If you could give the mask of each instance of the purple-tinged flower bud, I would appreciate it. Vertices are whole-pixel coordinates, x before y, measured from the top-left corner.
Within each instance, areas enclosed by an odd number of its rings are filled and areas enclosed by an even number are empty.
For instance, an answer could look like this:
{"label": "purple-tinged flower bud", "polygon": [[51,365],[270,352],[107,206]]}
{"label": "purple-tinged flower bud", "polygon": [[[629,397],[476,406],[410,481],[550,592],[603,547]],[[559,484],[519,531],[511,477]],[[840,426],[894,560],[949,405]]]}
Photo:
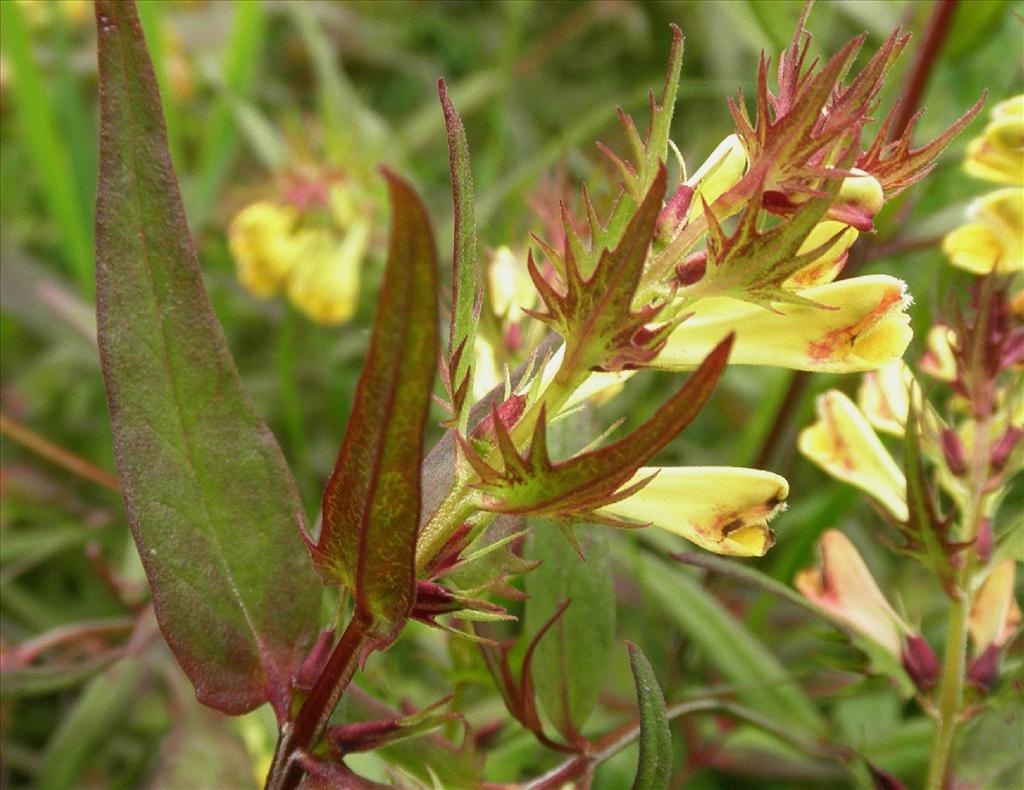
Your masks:
{"label": "purple-tinged flower bud", "polygon": [[1000,438],[996,440],[990,452],[990,465],[993,471],[998,473],[1002,470],[1011,454],[1020,440],[1024,437],[1024,428],[1013,425],[1009,425]]}
{"label": "purple-tinged flower bud", "polygon": [[988,692],[994,685],[998,677],[1000,658],[1000,646],[992,643],[969,663],[966,673],[966,681],[983,693]]}
{"label": "purple-tinged flower bud", "polygon": [[948,469],[954,476],[962,476],[967,470],[967,465],[965,449],[956,431],[950,428],[946,428],[941,431],[939,436],[941,449]]}
{"label": "purple-tinged flower bud", "polygon": [[906,638],[901,658],[904,669],[918,688],[924,692],[936,686],[940,671],[939,662],[928,644],[922,637],[915,634],[909,634]]}
{"label": "purple-tinged flower bud", "polygon": [[706,249],[689,256],[675,267],[677,281],[680,286],[684,287],[692,285],[700,281],[704,276],[706,272],[708,255]]}

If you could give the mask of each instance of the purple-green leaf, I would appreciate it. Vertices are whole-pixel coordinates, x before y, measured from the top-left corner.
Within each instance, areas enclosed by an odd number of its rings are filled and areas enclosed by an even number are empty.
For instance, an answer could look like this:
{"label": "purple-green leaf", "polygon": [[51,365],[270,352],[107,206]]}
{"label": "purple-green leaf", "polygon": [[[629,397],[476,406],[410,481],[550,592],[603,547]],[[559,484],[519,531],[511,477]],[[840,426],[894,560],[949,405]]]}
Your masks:
{"label": "purple-green leaf", "polygon": [[672,758],[671,734],[663,694],[648,660],[636,645],[626,642],[637,695],[640,725],[638,767],[632,786],[634,790],[657,790],[668,786],[671,778]]}
{"label": "purple-green leaf", "polygon": [[100,158],[96,212],[96,288],[98,335],[116,458],[128,519],[148,577],[161,630],[203,702],[228,713],[243,713],[270,699],[281,715],[287,707],[289,680],[316,631],[320,589],[301,542],[301,502],[278,447],[244,391],[221,330],[207,300],[168,150],[158,91],[134,3],[102,0],[96,4],[100,103]]}
{"label": "purple-green leaf", "polygon": [[353,590],[357,617],[365,623],[371,636],[388,643],[407,618],[415,598],[414,558],[420,508],[420,480],[424,430],[437,363],[438,340],[436,290],[436,262],[432,232],[426,210],[410,184],[386,171],[393,214],[393,223],[387,266],[380,292],[369,352],[359,382],[341,450],[323,496],[323,525],[317,543],[309,546],[320,574],[327,583],[340,583]]}
{"label": "purple-green leaf", "polygon": [[468,144],[462,120],[449,98],[444,80],[438,80],[438,89],[446,126],[449,154],[449,164],[452,193],[454,234],[452,261],[452,296],[447,367],[449,381],[447,385],[452,398],[453,416],[461,431],[465,432],[471,400],[465,396],[472,390],[474,341],[483,295],[483,284],[477,260],[477,242],[474,209],[473,185]]}

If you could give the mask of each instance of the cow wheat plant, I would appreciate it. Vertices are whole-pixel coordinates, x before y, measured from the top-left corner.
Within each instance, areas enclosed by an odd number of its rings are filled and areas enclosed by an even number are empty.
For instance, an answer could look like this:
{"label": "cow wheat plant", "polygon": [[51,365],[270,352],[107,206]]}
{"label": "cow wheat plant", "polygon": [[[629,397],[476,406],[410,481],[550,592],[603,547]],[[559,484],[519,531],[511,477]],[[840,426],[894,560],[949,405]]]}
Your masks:
{"label": "cow wheat plant", "polygon": [[[984,774],[960,747],[965,734],[990,706],[1008,721],[992,752],[1006,756],[1019,725],[1019,658],[1009,653],[1021,619],[1013,591],[1021,537],[1011,494],[1022,457],[1020,273],[1024,160],[1024,105],[1019,98],[1000,103],[968,153],[968,173],[1001,184],[943,244],[951,261],[974,276],[969,300],[955,299],[914,347],[908,286],[895,274],[856,273],[880,212],[900,203],[983,107],[984,95],[938,137],[922,141],[886,82],[910,38],[897,29],[870,53],[861,35],[823,59],[812,58],[808,3],[783,51],[760,59],[752,90],[738,91],[721,109],[735,129],[694,168],[670,136],[683,65],[684,33],[674,25],[665,81],[642,119],[619,110],[620,142],[600,147],[617,189],[562,193],[540,206],[545,231],[492,250],[477,238],[471,139],[444,79],[437,86],[449,157],[451,215],[431,217],[409,178],[384,166],[353,181],[313,168],[287,178],[280,199],[263,199],[239,210],[227,233],[242,285],[264,299],[281,290],[312,320],[335,325],[354,316],[361,261],[377,248],[373,178],[387,186],[386,265],[375,294],[372,326],[341,442],[315,521],[308,519],[281,450],[247,394],[205,290],[172,162],[158,85],[134,2],[96,0],[100,126],[95,228],[96,329],[121,494],[161,635],[203,705],[238,719],[257,774],[270,790],[330,787],[683,787],[701,766],[736,767],[729,755],[761,755],[743,764],[769,786],[992,787],[1017,773]],[[729,366],[763,366],[833,376],[797,446],[825,472],[866,492],[877,508],[875,542],[867,563],[827,510],[801,511],[802,491],[771,470],[719,465],[666,465],[667,448],[696,420]],[[901,706],[923,756],[908,769],[827,714],[858,698],[894,717]],[[739,604],[746,597],[757,619],[774,600],[807,629],[814,679],[789,670],[728,608]],[[682,629],[712,667],[698,675],[671,639],[646,656],[642,629],[616,641],[616,599],[621,622],[632,607],[664,609],[662,628]],[[785,529],[818,541],[819,564],[777,580],[757,564],[776,544],[772,521],[789,504]],[[658,405],[616,422],[601,415],[653,370],[675,374]],[[881,592],[867,567],[888,549],[915,566],[914,590]],[[944,622],[945,642],[930,644],[920,624],[925,616]],[[608,691],[629,664],[635,698]],[[433,704],[409,702],[413,682],[435,691]],[[902,442],[898,464],[875,430]],[[273,718],[276,745],[261,727]]]}

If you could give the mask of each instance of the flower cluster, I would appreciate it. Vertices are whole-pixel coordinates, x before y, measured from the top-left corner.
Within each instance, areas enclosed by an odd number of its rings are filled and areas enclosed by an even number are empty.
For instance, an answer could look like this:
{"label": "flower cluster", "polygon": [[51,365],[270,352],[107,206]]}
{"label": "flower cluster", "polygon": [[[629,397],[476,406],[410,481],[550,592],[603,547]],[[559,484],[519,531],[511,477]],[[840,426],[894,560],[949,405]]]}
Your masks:
{"label": "flower cluster", "polygon": [[[1012,276],[1024,269],[1022,254],[1024,182],[1024,96],[998,104],[983,134],[968,145],[965,169],[969,174],[1010,185],[972,203],[971,222],[946,235],[942,247],[952,264],[975,275],[970,304],[928,331],[918,371],[932,381],[923,387],[910,367],[898,359],[863,377],[856,404],[839,390],[830,390],[818,398],[816,422],[802,431],[798,444],[803,454],[830,475],[864,491],[902,540],[884,540],[893,550],[920,563],[932,573],[951,602],[940,688],[931,695],[941,676],[937,658],[923,636],[894,612],[851,542],[837,530],[826,531],[819,541],[820,566],[798,573],[794,584],[808,599],[854,633],[880,646],[899,661],[921,694],[922,705],[939,720],[928,786],[947,783],[950,747],[964,708],[963,685],[972,686],[977,703],[998,684],[1001,655],[1020,625],[1021,613],[1013,594],[1018,554],[1012,549],[1013,531],[1002,508],[1014,476],[1024,468],[1024,391],[1020,375],[1024,353],[1020,292],[1011,296]],[[902,440],[902,463],[897,462],[878,433]]]}
{"label": "flower cluster", "polygon": [[342,323],[352,318],[357,303],[361,265],[370,240],[371,224],[349,185],[343,180],[317,174],[307,177],[288,177],[279,201],[261,201],[250,204],[237,214],[229,227],[229,246],[236,263],[239,282],[254,295],[265,298],[284,290],[294,305],[313,321],[326,324]]}
{"label": "flower cluster", "polygon": [[975,274],[1024,272],[1024,93],[999,104],[992,110],[991,118],[982,135],[971,142],[964,164],[964,171],[974,177],[1005,186],[973,201],[968,210],[970,222],[949,233],[943,241],[943,250],[954,265]]}
{"label": "flower cluster", "polygon": [[[657,525],[714,552],[739,556],[762,556],[775,540],[767,522],[783,508],[789,483],[769,471],[723,467],[662,468],[646,465],[652,451],[631,456],[600,490],[579,498],[570,484],[544,482],[577,467],[595,475],[600,450],[588,450],[559,465],[535,450],[544,437],[536,429],[544,417],[557,420],[590,398],[606,397],[639,369],[700,370],[729,336],[729,363],[837,373],[875,371],[899,360],[911,339],[905,283],[885,274],[838,279],[857,236],[873,230],[873,219],[888,200],[931,170],[935,157],[977,109],[971,111],[935,141],[915,150],[906,134],[890,144],[883,135],[862,146],[862,129],[876,107],[884,76],[906,42],[894,33],[859,74],[846,76],[864,39],[858,37],[822,66],[808,62],[809,37],[801,22],[791,45],[779,58],[775,90],[769,89],[768,61],[762,59],[752,117],[740,95],[732,105],[736,128],[690,176],[680,156],[680,180],[672,187],[666,168],[673,97],[679,78],[681,39],[678,33],[660,105],[654,103],[647,133],[641,136],[631,117],[619,113],[632,152],[629,161],[603,148],[621,175],[622,195],[603,219],[584,188],[580,222],[564,204],[550,241],[535,237],[545,255],[542,262],[529,255],[525,264],[537,293],[520,293],[524,277],[511,268],[515,257],[499,251],[489,273],[504,280],[488,300],[496,326],[489,347],[477,329],[476,393],[499,380],[492,371],[498,347],[510,368],[516,361],[514,340],[530,332],[529,319],[555,330],[563,344],[531,367],[491,417],[498,435],[464,437],[462,476],[490,511],[543,515],[564,524],[581,517],[626,526]],[[882,464],[875,477],[889,475],[898,482],[899,470]],[[899,495],[888,500],[901,517]]]}

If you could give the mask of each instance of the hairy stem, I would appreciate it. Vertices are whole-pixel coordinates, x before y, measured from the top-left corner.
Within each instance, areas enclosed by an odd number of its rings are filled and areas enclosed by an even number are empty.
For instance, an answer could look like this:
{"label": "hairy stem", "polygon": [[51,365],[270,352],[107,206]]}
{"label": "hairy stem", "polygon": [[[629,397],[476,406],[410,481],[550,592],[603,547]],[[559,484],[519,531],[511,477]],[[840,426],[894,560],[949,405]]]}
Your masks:
{"label": "hairy stem", "polygon": [[[929,767],[927,790],[942,790],[947,783],[956,732],[962,708],[967,646],[967,628],[973,593],[972,582],[976,551],[973,544],[963,552],[962,563],[955,577],[956,593],[951,602],[940,687],[938,693],[938,721]],[[964,509],[962,530],[960,538],[964,543],[975,544],[985,515],[990,448],[990,404],[983,395],[973,392],[975,402],[973,442],[967,503]],[[990,278],[982,284],[982,296],[972,339],[971,366],[975,376],[981,377],[984,371],[982,360],[988,335],[989,311],[994,278]]]}

